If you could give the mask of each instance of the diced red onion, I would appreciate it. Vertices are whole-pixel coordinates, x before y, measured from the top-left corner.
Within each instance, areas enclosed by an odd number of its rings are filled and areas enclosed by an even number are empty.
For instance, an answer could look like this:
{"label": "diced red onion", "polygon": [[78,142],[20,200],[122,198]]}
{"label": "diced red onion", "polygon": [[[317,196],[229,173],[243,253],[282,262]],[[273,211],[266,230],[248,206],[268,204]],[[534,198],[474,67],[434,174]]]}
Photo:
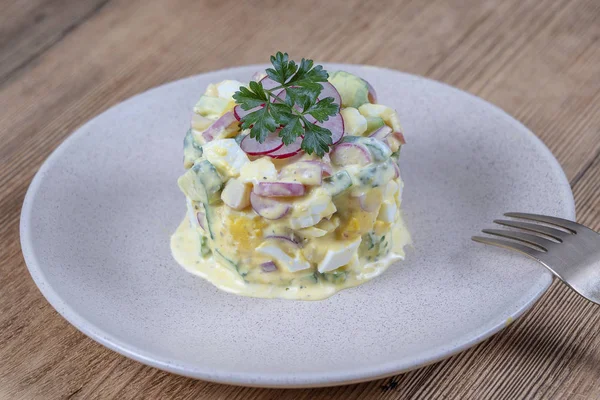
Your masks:
{"label": "diced red onion", "polygon": [[254,185],[254,191],[257,195],[267,197],[295,197],[304,195],[305,191],[305,188],[303,184],[296,182],[260,182]]}
{"label": "diced red onion", "polygon": [[281,235],[269,235],[264,238],[266,239],[270,239],[275,240],[282,241],[295,246],[298,247],[300,246],[300,242],[294,239],[293,237],[289,237]]}
{"label": "diced red onion", "polygon": [[260,265],[263,272],[267,273],[276,271],[278,269],[276,265],[273,261],[269,261],[261,264]]}

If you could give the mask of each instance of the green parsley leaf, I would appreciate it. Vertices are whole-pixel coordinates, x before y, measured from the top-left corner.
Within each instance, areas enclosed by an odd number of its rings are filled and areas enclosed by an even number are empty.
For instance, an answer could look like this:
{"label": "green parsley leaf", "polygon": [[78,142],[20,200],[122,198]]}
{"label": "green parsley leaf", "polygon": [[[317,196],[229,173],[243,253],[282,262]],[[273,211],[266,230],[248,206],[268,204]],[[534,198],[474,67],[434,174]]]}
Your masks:
{"label": "green parsley leaf", "polygon": [[305,129],[304,138],[301,146],[304,151],[309,154],[316,153],[319,157],[323,157],[324,154],[329,151],[329,146],[332,145],[332,139],[330,131],[317,125],[310,123],[305,124]]}
{"label": "green parsley leaf", "polygon": [[262,143],[268,135],[270,133],[275,131],[279,126],[271,114],[269,105],[265,106],[258,110],[248,114],[242,119],[242,123],[241,125],[242,129],[246,129],[250,128],[250,136],[258,141]]}
{"label": "green parsley leaf", "polygon": [[266,70],[267,75],[273,80],[283,85],[294,75],[298,68],[294,61],[288,61],[288,54],[286,53],[277,52],[275,56],[271,56],[270,60],[274,68],[270,68]]}
{"label": "green parsley leaf", "polygon": [[297,71],[295,75],[290,79],[289,84],[297,84],[302,81],[313,82],[326,82],[328,78],[328,73],[324,70],[322,66],[318,65],[313,68],[313,60],[307,60],[303,58]]}
{"label": "green parsley leaf", "polygon": [[320,122],[324,122],[331,116],[333,116],[339,112],[339,106],[334,102],[334,98],[328,97],[314,104],[312,104],[309,108],[304,110],[304,113],[310,115]]}
{"label": "green parsley leaf", "polygon": [[319,83],[307,82],[302,86],[295,86],[291,87],[286,90],[286,95],[291,98],[293,102],[301,107],[304,111],[313,104],[316,103],[318,96],[323,88]]}
{"label": "green parsley leaf", "polygon": [[240,105],[242,109],[247,110],[260,106],[265,103],[265,100],[260,97],[260,96],[249,89],[245,87],[240,87],[238,92],[233,95],[234,100]]}
{"label": "green parsley leaf", "polygon": [[304,134],[304,128],[301,121],[301,117],[290,114],[288,121],[278,134],[282,139],[285,145],[289,145],[295,141],[298,137]]}
{"label": "green parsley leaf", "polygon": [[320,82],[327,82],[328,74],[319,64],[315,66],[312,60],[302,59],[299,65],[289,58],[287,53],[278,52],[270,58],[273,67],[266,70],[268,77],[280,85],[271,89],[265,89],[260,82],[250,82],[248,87],[240,87],[233,97],[242,109],[252,111],[241,118],[241,129],[250,129],[250,136],[262,143],[269,134],[277,131],[286,146],[303,137],[301,148],[309,154],[315,153],[321,157],[327,152],[332,143],[332,135],[331,131],[318,125],[338,113],[340,105],[334,103],[334,98],[317,99],[324,88]]}

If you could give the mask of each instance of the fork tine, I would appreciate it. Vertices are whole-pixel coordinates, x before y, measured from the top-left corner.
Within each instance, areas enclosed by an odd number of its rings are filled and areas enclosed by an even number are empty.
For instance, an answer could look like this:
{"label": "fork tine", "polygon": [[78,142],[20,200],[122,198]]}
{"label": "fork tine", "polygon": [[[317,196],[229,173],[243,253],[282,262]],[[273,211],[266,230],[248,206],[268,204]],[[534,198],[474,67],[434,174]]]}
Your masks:
{"label": "fork tine", "polygon": [[473,241],[485,244],[516,251],[526,255],[534,259],[539,261],[539,258],[543,253],[539,251],[535,250],[530,247],[517,243],[499,239],[486,237],[477,236],[473,236],[472,239]]}
{"label": "fork tine", "polygon": [[572,221],[560,218],[542,215],[536,214],[514,212],[511,212],[503,214],[508,217],[524,219],[539,222],[541,222],[557,226],[564,229],[571,231],[572,233],[576,233],[580,226],[580,225]]}
{"label": "fork tine", "polygon": [[560,242],[563,242],[563,239],[570,234],[558,229],[552,228],[542,225],[529,223],[525,222],[508,220],[494,220],[494,223],[505,226],[515,228],[522,229],[528,231],[542,234],[552,238]]}
{"label": "fork tine", "polygon": [[540,249],[540,251],[546,252],[549,244],[554,243],[547,239],[537,236],[526,233],[514,231],[505,230],[489,229],[483,229],[482,232],[487,234],[499,236],[518,241],[524,242],[534,246]]}

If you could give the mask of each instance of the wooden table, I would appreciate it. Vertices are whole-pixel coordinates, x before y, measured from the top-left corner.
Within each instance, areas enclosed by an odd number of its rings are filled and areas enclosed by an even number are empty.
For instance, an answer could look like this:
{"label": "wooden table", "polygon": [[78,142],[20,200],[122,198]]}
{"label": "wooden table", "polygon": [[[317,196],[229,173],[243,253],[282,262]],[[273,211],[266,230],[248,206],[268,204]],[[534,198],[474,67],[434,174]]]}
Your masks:
{"label": "wooden table", "polygon": [[228,386],[178,377],[124,358],[87,338],[61,318],[40,294],[27,272],[19,246],[19,214],[26,189],[42,162],[76,127],[114,104],[148,88],[189,75],[230,66],[264,62],[280,48],[295,58],[302,56],[324,61],[373,64],[431,77],[469,91],[505,109],[538,134],[562,164],[576,196],[578,221],[600,231],[600,2],[596,0],[502,0],[297,1],[91,0],[0,0],[0,398],[7,399],[175,398],[180,399],[376,399],[511,399],[515,398],[558,399],[600,399],[600,310],[557,282],[527,315],[491,339],[448,360],[403,375],[362,384],[311,390],[274,390]]}

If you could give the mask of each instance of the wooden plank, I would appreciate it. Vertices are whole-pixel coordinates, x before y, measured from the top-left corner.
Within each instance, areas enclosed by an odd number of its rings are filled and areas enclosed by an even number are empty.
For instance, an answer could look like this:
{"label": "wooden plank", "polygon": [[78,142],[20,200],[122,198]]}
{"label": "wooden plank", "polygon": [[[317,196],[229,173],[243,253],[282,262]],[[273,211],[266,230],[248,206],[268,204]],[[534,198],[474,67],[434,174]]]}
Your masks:
{"label": "wooden plank", "polygon": [[28,0],[26,1],[15,1],[10,4],[2,4],[0,16],[0,85],[14,74],[23,69],[37,57],[94,14],[110,0]]}
{"label": "wooden plank", "polygon": [[[27,20],[41,0],[2,7],[0,29],[10,30],[25,45],[18,45],[36,55],[36,61],[0,86],[0,246],[0,275],[4,283],[0,288],[0,398],[137,398],[294,399],[525,398],[600,398],[598,364],[600,346],[597,329],[600,312],[557,283],[528,315],[488,341],[446,361],[393,378],[344,387],[294,391],[242,388],[197,381],[165,373],[119,356],[78,333],[48,305],[30,279],[21,256],[18,238],[18,217],[26,187],[42,161],[76,127],[108,107],[136,93],[169,80],[227,66],[262,62],[277,49],[287,50],[295,57],[305,56],[328,61],[375,64],[434,77],[482,96],[520,118],[547,143],[564,167],[573,184],[580,221],[600,230],[599,192],[600,188],[600,86],[599,4],[596,0],[558,1],[418,1],[272,2],[268,7],[252,2],[198,2],[190,0],[112,1],[63,37],[35,48],[36,38],[56,36],[55,26],[72,26],[86,17],[85,6],[58,7],[54,1],[46,19],[54,22],[41,30]],[[3,59],[9,59],[0,34],[0,80]],[[268,29],[256,29],[262,21],[274,21]]]}

